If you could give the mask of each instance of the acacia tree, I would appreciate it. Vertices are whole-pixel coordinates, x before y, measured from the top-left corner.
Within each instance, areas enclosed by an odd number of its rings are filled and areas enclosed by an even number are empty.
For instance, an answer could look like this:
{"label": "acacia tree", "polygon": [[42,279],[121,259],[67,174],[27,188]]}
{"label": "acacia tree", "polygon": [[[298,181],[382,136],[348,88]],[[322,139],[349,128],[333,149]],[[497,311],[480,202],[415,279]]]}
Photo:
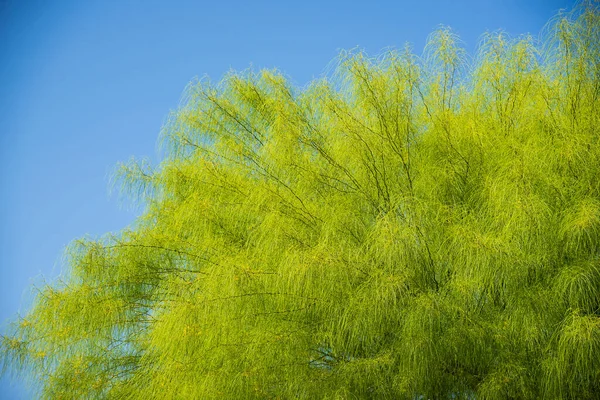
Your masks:
{"label": "acacia tree", "polygon": [[511,38],[502,33],[486,34],[475,60],[470,64],[455,35],[445,27],[433,33],[422,58],[408,51],[392,51],[374,60],[359,52],[343,54],[335,73],[299,90],[276,71],[232,73],[216,86],[204,81],[189,85],[185,105],[173,113],[163,132],[167,156],[156,169],[135,161],[120,167],[119,180],[127,192],[146,206],[133,228],[96,240],[77,240],[69,246],[64,280],[40,289],[31,312],[14,323],[2,340],[3,367],[39,381],[40,397],[53,399],[118,398],[342,399],[347,398],[527,398],[586,399],[600,394],[600,12],[591,3],[553,19],[540,43],[529,37]]}

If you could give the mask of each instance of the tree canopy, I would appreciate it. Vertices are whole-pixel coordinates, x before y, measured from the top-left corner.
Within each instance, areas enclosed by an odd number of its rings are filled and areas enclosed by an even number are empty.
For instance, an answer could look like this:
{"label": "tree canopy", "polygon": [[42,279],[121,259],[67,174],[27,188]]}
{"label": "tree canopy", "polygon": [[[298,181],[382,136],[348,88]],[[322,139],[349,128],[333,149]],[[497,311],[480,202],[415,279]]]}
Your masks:
{"label": "tree canopy", "polygon": [[277,71],[230,73],[218,85],[202,80],[188,85],[183,106],[172,114],[162,133],[166,156],[159,166],[135,160],[119,166],[117,182],[128,196],[140,201],[145,210],[132,227],[105,238],[76,240],[69,246],[62,280],[39,288],[32,310],[14,322],[1,338],[0,353],[4,371],[31,377],[42,398],[61,399],[218,399],[336,399],[519,398],[592,399],[600,393],[600,17],[597,5],[586,2],[570,14],[560,14],[547,25],[540,40],[497,32],[484,34],[476,57],[469,58],[456,35],[445,26],[432,34],[420,58],[408,48],[372,58],[359,51],[342,53],[334,72],[299,89]]}

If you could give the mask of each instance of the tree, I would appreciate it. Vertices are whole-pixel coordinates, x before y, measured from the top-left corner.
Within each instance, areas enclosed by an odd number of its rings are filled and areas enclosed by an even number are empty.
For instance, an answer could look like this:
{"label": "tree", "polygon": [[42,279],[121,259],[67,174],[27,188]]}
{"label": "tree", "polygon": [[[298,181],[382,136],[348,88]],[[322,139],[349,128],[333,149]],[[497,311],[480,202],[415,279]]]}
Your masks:
{"label": "tree", "polygon": [[433,33],[421,59],[407,50],[391,51],[375,60],[360,52],[342,53],[336,73],[299,90],[276,71],[231,73],[217,86],[205,81],[190,84],[184,106],[174,113],[162,132],[168,155],[156,169],[137,161],[120,166],[118,183],[146,208],[132,229],[96,240],[77,240],[69,246],[66,278],[40,289],[32,309],[1,338],[4,369],[36,378],[42,398],[203,398],[259,399],[268,398],[377,398],[586,399],[600,394],[600,14],[597,6],[587,2],[570,14],[560,14],[549,25],[541,44],[529,37],[511,38],[502,33],[486,34],[472,66],[454,34],[446,27]]}

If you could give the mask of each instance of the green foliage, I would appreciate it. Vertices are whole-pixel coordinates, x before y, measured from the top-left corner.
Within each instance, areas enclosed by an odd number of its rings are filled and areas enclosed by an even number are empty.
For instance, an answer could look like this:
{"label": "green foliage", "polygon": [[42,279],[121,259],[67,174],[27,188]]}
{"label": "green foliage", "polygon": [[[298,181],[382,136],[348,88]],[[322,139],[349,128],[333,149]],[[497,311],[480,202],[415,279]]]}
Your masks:
{"label": "green foliage", "polygon": [[334,74],[299,90],[276,71],[232,73],[216,86],[204,81],[190,84],[184,104],[164,127],[165,160],[156,169],[136,160],[120,166],[118,183],[146,207],[134,228],[99,240],[76,240],[68,249],[68,269],[62,282],[39,289],[34,308],[2,337],[3,366],[41,382],[40,397],[56,399],[116,398],[343,399],[365,398],[592,399],[600,391],[600,12],[589,2],[572,13],[555,17],[540,44],[530,37],[509,38],[505,33],[487,33],[471,66],[454,33],[443,27],[432,35],[422,59],[407,51],[392,51],[374,60],[360,52],[344,53]]}

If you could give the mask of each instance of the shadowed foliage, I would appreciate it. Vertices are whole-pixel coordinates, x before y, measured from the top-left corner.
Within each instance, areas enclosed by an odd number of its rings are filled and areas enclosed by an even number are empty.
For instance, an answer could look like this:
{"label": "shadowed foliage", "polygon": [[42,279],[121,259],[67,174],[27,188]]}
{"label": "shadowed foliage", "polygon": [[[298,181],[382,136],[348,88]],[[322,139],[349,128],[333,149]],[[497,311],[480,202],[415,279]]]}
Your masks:
{"label": "shadowed foliage", "polygon": [[172,114],[162,133],[167,157],[156,168],[138,160],[119,166],[117,183],[145,209],[132,228],[97,240],[80,239],[70,244],[63,280],[40,288],[31,311],[8,328],[0,347],[4,370],[32,378],[41,398],[58,399],[220,399],[427,399],[449,398],[506,399],[592,399],[600,393],[600,15],[594,3],[583,3],[573,13],[557,15],[538,42],[529,36],[514,38],[498,32],[484,35],[476,58],[470,60],[449,28],[433,32],[422,58],[405,51],[391,51],[373,60],[360,51],[341,54],[335,73],[296,89],[277,71],[232,73],[216,86],[204,80],[189,85],[183,106]]}

